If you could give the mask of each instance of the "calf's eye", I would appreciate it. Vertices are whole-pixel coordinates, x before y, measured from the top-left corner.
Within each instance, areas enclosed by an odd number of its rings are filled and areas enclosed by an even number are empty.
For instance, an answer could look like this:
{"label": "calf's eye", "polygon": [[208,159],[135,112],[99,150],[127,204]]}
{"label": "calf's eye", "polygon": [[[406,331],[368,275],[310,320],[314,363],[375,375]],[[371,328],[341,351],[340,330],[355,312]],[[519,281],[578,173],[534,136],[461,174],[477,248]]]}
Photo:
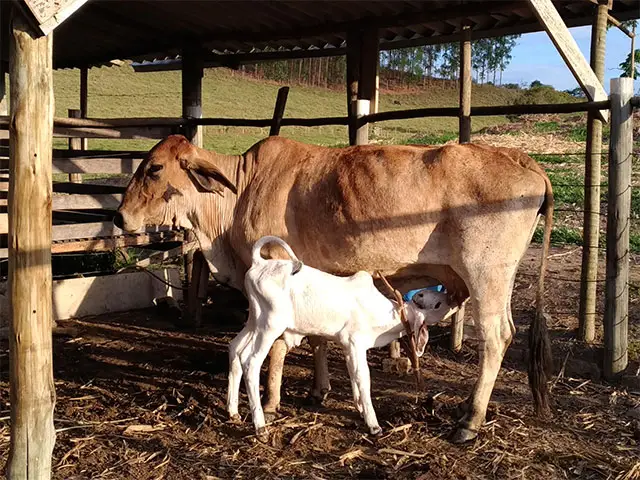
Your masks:
{"label": "calf's eye", "polygon": [[441,302],[437,302],[435,305],[434,309],[438,309],[441,305]]}

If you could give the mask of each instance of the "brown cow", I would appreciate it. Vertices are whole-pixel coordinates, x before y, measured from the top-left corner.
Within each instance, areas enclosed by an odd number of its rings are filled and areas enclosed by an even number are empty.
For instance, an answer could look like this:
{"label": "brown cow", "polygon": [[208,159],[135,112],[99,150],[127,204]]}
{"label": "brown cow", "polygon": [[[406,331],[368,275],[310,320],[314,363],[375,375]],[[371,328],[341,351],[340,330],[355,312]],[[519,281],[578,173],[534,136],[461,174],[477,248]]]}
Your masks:
{"label": "brown cow", "polygon": [[[251,261],[251,246],[263,235],[276,235],[287,241],[305,264],[337,275],[379,270],[402,290],[422,287],[435,278],[461,301],[470,296],[479,343],[479,377],[452,441],[461,442],[475,438],[484,421],[489,400],[505,352],[515,331],[509,304],[518,264],[526,251],[541,213],[546,217],[537,300],[537,314],[530,330],[530,358],[529,377],[537,414],[548,412],[546,377],[550,358],[549,342],[542,310],[544,280],[553,212],[553,195],[548,177],[535,161],[519,150],[480,145],[414,146],[363,146],[340,148],[314,147],[277,136],[256,143],[242,156],[227,156],[193,146],[183,136],[170,136],[155,146],[133,176],[115,220],[116,225],[131,233],[150,223],[193,229],[216,279],[242,290],[243,277]],[[274,411],[279,404],[281,375],[286,349],[281,339],[272,348],[266,411]],[[330,389],[327,372],[326,343],[315,341],[316,389]],[[268,252],[272,257],[287,258],[277,245]]]}

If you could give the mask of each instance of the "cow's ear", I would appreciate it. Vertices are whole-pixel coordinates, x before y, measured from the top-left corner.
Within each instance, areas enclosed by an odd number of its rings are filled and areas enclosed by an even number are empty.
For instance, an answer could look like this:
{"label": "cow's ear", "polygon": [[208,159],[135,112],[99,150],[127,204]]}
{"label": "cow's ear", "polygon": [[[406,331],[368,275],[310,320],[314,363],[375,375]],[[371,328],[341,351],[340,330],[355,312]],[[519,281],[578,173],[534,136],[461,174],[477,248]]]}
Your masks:
{"label": "cow's ear", "polygon": [[225,187],[237,194],[237,188],[230,179],[226,177],[216,164],[215,159],[215,155],[208,151],[192,145],[188,143],[187,148],[182,148],[178,155],[181,167],[187,171],[196,184],[206,191],[216,193],[222,195]]}
{"label": "cow's ear", "polygon": [[[197,187],[198,186],[203,190],[209,192],[218,194],[224,197],[224,184],[217,180],[213,178],[213,176],[202,174],[198,170],[194,170],[190,169],[188,173],[195,183]],[[235,189],[233,190],[235,194]]]}

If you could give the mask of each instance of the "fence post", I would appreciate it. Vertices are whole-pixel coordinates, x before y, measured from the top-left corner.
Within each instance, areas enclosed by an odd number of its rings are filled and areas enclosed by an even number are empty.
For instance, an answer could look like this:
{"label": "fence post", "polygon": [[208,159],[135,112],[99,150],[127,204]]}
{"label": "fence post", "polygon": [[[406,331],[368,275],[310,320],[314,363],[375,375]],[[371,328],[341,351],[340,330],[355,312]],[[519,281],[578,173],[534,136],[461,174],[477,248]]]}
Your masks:
{"label": "fence post", "polygon": [[[81,150],[83,146],[83,138],[76,137],[71,137],[68,142],[69,150]],[[72,183],[82,183],[82,174],[78,173],[69,173],[69,181]],[[68,114],[69,118],[81,118],[81,110],[75,109],[69,109]]]}
{"label": "fence post", "polygon": [[[600,197],[602,138],[602,122],[596,112],[589,112],[587,116],[587,134],[585,168],[583,239],[579,315],[579,324],[578,339],[588,343],[594,342],[595,337],[595,328],[596,314],[598,259],[600,227]],[[608,11],[607,0],[599,0],[592,28],[591,41],[591,66],[598,80],[602,84],[604,80],[604,65]]]}
{"label": "fence post", "polygon": [[280,134],[281,124],[285,109],[289,91],[289,87],[285,86],[286,87],[281,87],[278,91],[276,102],[273,115],[273,121],[270,130],[269,136],[276,136]]}
{"label": "fence post", "polygon": [[630,101],[633,95],[633,80],[629,78],[613,78],[610,85],[610,95],[611,105],[608,196],[605,303],[604,326],[605,353],[604,358],[604,374],[607,379],[611,379],[626,369],[628,362],[628,286],[629,264],[629,243],[633,131],[632,109]]}
{"label": "fence post", "polygon": [[[88,66],[80,67],[80,118],[87,118],[88,114]],[[86,137],[81,139],[81,150],[88,150],[88,140]]]}

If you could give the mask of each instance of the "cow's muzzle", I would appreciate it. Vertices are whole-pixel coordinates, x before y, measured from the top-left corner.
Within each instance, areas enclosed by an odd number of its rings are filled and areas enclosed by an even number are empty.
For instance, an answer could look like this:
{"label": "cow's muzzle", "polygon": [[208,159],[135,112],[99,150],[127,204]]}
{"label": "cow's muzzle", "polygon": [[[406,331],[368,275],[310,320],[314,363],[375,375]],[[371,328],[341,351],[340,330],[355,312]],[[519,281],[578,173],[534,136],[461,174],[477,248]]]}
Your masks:
{"label": "cow's muzzle", "polygon": [[116,227],[120,229],[124,229],[124,220],[122,215],[120,212],[116,212],[116,213],[113,219],[113,222]]}

